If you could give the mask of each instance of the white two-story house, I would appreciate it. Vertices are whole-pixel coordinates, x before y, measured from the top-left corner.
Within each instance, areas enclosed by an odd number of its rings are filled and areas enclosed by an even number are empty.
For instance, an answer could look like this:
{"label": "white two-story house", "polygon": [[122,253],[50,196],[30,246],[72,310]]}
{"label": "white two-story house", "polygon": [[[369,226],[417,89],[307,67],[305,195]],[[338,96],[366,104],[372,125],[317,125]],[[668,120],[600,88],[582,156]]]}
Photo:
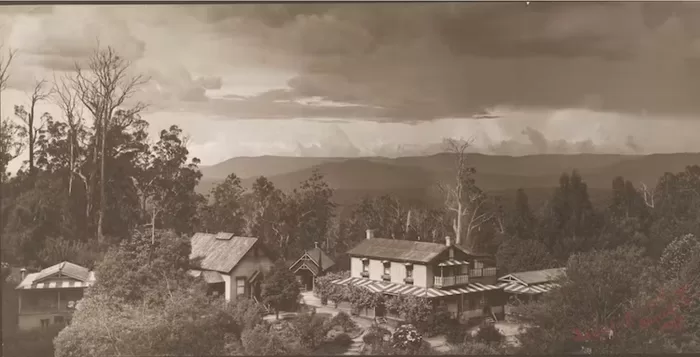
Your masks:
{"label": "white two-story house", "polygon": [[23,268],[22,273],[22,281],[16,288],[18,295],[18,327],[22,330],[29,330],[37,328],[45,328],[51,325],[65,325],[70,321],[79,301],[83,298],[85,290],[95,282],[95,274],[87,268],[68,262],[63,262],[44,269],[39,272],[26,275]]}
{"label": "white two-story house", "polygon": [[[351,274],[349,278],[335,280],[335,284],[362,286],[374,292],[390,295],[411,295],[425,297],[437,303],[444,303],[453,316],[463,319],[479,317],[490,317],[498,320],[503,319],[504,309],[507,297],[497,283],[497,274],[494,259],[488,256],[475,255],[452,243],[448,236],[445,244],[415,241],[375,238],[371,230],[367,230],[367,238],[348,252],[351,260]],[[381,306],[373,311],[359,312],[368,316],[382,316],[386,313]]]}

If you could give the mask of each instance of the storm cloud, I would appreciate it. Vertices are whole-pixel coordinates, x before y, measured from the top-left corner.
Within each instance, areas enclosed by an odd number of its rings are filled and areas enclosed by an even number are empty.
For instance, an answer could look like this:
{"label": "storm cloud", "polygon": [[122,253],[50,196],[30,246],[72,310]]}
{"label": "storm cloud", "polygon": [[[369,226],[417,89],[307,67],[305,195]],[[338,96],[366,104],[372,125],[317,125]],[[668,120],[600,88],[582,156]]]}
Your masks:
{"label": "storm cloud", "polygon": [[[417,121],[449,117],[470,117],[501,107],[528,109],[579,108],[607,112],[690,117],[700,113],[700,20],[700,3],[686,2],[546,3],[464,3],[344,4],[244,4],[169,6],[69,7],[35,8],[33,15],[18,11],[4,12],[5,18],[14,18],[12,37],[23,40],[26,61],[54,70],[70,70],[75,62],[85,58],[97,43],[115,46],[124,56],[135,61],[145,58],[155,68],[167,48],[171,60],[198,62],[201,69],[247,64],[285,68],[296,73],[282,90],[289,101],[311,97],[366,108],[359,113],[372,115],[357,118],[358,111],[339,106],[326,108],[318,115],[368,120]],[[196,85],[172,88],[180,99],[193,102],[205,101],[208,91],[226,86],[226,79],[210,73],[191,81]],[[299,115],[299,111],[284,112],[285,106],[273,105],[260,111],[261,118]],[[167,41],[168,24],[178,23],[182,33]],[[254,109],[247,117],[256,118]],[[249,98],[259,104],[262,98]]]}
{"label": "storm cloud", "polygon": [[540,3],[534,2],[527,6],[523,3],[396,4],[332,4],[259,5],[211,8],[204,17],[222,32],[244,28],[260,45],[283,51],[301,61],[301,73],[288,83],[297,96],[320,96],[330,100],[382,107],[385,115],[397,119],[432,119],[440,117],[468,117],[497,106],[524,108],[587,108],[601,111],[690,116],[700,111],[696,95],[700,88],[700,3]]}

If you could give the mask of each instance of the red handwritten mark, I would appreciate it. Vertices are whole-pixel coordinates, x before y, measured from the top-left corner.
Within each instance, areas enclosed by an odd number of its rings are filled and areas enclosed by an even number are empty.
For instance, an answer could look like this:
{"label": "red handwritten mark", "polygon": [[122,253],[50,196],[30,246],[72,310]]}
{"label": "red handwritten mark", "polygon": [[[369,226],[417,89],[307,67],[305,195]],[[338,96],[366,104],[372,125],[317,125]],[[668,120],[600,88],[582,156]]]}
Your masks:
{"label": "red handwritten mark", "polygon": [[640,318],[639,324],[642,329],[647,329],[651,326],[653,321],[649,318],[642,318],[641,320]]}
{"label": "red handwritten mark", "polygon": [[674,319],[674,320],[666,322],[661,328],[662,331],[678,331],[682,330],[684,321],[683,316],[679,315]]}
{"label": "red handwritten mark", "polygon": [[584,332],[577,328],[578,329],[574,329],[573,332],[576,336],[574,337],[574,341],[579,342],[584,342],[589,341],[588,335]]}
{"label": "red handwritten mark", "polygon": [[[679,301],[666,306],[666,309],[652,317],[643,318],[639,320],[639,327],[643,329],[648,329],[653,325],[661,322],[667,318],[673,319],[665,322],[660,327],[660,331],[679,331],[683,329],[684,320],[682,316],[678,314],[679,307],[691,305],[691,300],[687,295],[688,285],[684,285],[673,292]],[[630,328],[634,326],[632,311],[627,311],[624,317],[624,321],[611,321],[609,327],[602,327],[598,330],[592,329],[585,333],[579,329],[573,329],[575,335],[574,340],[578,342],[587,342],[594,338],[599,338],[606,334],[610,338],[615,327],[619,328],[623,327]],[[667,295],[670,291],[661,291],[653,301],[649,301],[643,306],[650,310],[657,310],[664,301],[666,297],[672,297]],[[700,296],[695,297],[700,299]]]}

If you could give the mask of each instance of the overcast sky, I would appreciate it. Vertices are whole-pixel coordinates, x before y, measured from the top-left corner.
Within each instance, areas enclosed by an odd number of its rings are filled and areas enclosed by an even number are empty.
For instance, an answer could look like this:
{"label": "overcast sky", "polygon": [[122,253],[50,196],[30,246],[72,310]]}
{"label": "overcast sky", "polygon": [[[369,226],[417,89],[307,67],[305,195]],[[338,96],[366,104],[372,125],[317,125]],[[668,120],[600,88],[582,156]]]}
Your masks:
{"label": "overcast sky", "polygon": [[[0,37],[5,48],[18,49],[8,88],[3,94],[2,116],[10,116],[13,104],[26,104],[28,91],[36,80],[69,71],[88,57],[97,44],[113,46],[121,55],[133,61],[133,70],[151,78],[138,97],[151,105],[144,118],[150,122],[152,134],[172,124],[180,125],[191,137],[191,152],[209,165],[234,156],[282,155],[293,156],[325,156],[412,155],[439,151],[442,137],[473,138],[477,152],[498,154],[568,153],[585,152],[638,153],[700,151],[700,2],[673,3],[466,3],[197,5],[0,7]],[[59,113],[48,103],[41,110]]]}

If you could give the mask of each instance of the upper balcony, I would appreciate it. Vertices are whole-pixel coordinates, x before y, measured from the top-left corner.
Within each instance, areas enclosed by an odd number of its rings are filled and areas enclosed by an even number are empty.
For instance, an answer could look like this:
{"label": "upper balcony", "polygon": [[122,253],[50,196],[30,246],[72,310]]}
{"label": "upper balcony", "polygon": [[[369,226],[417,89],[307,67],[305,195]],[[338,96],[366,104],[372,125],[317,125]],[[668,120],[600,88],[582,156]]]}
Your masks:
{"label": "upper balcony", "polygon": [[437,288],[441,288],[469,284],[470,282],[470,278],[472,279],[484,277],[496,277],[497,272],[495,267],[490,267],[488,268],[470,269],[467,274],[461,274],[449,276],[434,276],[434,286]]}

